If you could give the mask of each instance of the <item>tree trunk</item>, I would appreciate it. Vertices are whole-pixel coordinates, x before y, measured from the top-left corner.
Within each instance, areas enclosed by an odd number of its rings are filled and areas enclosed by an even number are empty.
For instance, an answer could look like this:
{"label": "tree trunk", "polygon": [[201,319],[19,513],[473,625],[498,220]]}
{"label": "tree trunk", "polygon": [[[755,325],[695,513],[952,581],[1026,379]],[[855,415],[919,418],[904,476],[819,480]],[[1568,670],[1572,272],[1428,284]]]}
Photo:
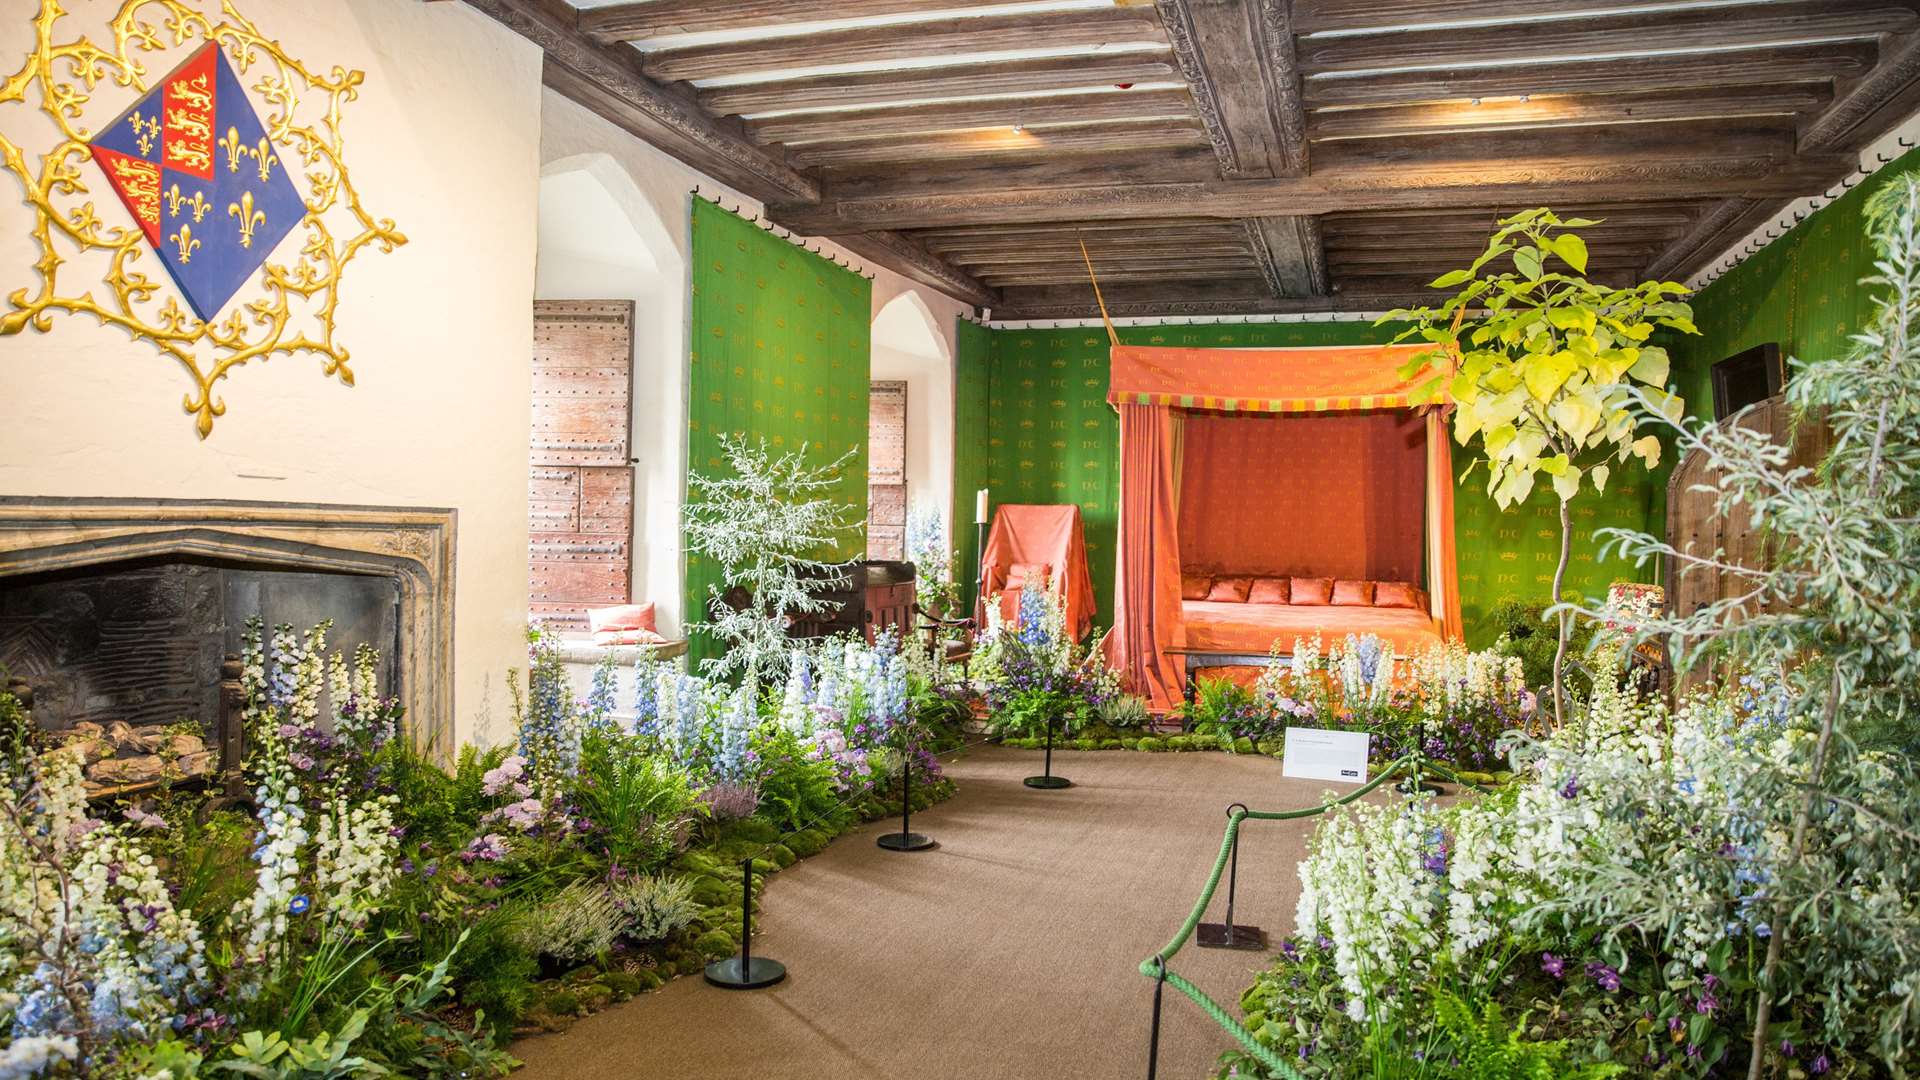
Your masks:
{"label": "tree trunk", "polygon": [[[1559,727],[1564,721],[1565,702],[1564,683],[1564,664],[1571,631],[1571,612],[1563,610],[1558,613],[1558,638],[1553,667],[1552,694],[1555,726]],[[1559,513],[1561,534],[1559,556],[1552,584],[1552,604],[1561,604],[1563,582],[1570,555],[1570,509],[1568,500],[1562,499],[1559,504]]]}

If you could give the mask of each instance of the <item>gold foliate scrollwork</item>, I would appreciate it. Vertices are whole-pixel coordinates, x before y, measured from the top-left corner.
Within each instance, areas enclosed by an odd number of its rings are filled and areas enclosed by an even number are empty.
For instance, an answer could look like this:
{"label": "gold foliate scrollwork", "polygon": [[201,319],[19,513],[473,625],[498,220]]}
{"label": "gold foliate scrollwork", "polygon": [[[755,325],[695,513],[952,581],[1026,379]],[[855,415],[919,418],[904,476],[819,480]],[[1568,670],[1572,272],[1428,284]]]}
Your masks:
{"label": "gold foliate scrollwork", "polygon": [[[34,45],[19,70],[0,79],[0,163],[19,180],[32,213],[38,287],[13,290],[0,317],[0,335],[51,331],[57,316],[86,316],[146,340],[183,370],[191,386],[181,403],[203,439],[227,407],[215,386],[250,360],[303,353],[319,358],[323,375],[353,385],[348,350],[335,339],[339,284],[346,265],[369,246],[387,252],[407,241],[393,221],[368,213],[345,165],[342,108],[356,98],[364,73],[340,67],[310,69],[237,12],[235,0],[221,0],[216,13],[184,0],[124,0],[102,33],[62,39],[59,24],[68,17],[59,0],[39,0]],[[242,78],[258,66],[254,106],[267,129],[257,146],[240,146],[237,129],[204,146],[225,151],[224,159],[183,162],[201,170],[222,164],[236,173],[245,155],[264,183],[279,153],[288,154],[289,172],[308,181],[298,254],[289,262],[263,264],[250,298],[243,289],[229,318],[217,324],[198,320],[179,305],[172,289],[134,269],[148,241],[140,228],[122,225],[117,208],[104,222],[95,207],[88,140],[126,101],[142,99],[153,86],[154,70],[169,71],[201,42],[214,42]],[[59,129],[51,148],[23,147],[8,135],[36,129],[11,114],[38,106]],[[162,197],[156,173],[118,174],[139,206],[158,218]],[[204,88],[183,80],[172,85],[178,101],[197,112],[176,118],[187,127],[212,121]],[[167,240],[184,262],[199,244],[187,220],[169,221]],[[197,224],[211,207],[203,198],[166,191],[169,219],[188,209]],[[227,210],[249,240],[262,217],[245,196]],[[140,115],[135,135],[146,155],[167,117]],[[97,279],[67,287],[66,280],[102,263]]]}

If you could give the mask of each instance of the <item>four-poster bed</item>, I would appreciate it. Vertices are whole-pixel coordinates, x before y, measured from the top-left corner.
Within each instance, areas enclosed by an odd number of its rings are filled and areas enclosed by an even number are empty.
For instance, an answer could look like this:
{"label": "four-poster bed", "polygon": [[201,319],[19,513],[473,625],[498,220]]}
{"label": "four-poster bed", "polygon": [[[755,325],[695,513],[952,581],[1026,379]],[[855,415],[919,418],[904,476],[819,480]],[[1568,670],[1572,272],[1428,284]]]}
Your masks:
{"label": "four-poster bed", "polygon": [[1405,653],[1461,635],[1453,536],[1452,465],[1441,402],[1414,407],[1398,369],[1424,346],[1371,346],[1298,349],[1188,349],[1115,345],[1109,398],[1120,414],[1121,494],[1115,632],[1109,640],[1109,659],[1158,712],[1179,702],[1190,670],[1205,665],[1259,662],[1276,642],[1285,650],[1296,637],[1375,633]]}

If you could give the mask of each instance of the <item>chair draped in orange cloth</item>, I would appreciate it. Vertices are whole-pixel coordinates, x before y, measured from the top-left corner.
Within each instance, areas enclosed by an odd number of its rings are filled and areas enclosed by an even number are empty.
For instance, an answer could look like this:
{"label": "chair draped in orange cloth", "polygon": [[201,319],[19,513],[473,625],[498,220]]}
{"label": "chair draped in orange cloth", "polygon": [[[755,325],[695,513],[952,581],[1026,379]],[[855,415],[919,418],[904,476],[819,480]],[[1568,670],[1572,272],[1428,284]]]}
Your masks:
{"label": "chair draped in orange cloth", "polygon": [[984,625],[987,603],[999,604],[1003,618],[1009,616],[1017,601],[1017,592],[1029,577],[1044,576],[1063,608],[1067,628],[1075,640],[1083,638],[1090,628],[1096,605],[1086,553],[1081,509],[1075,505],[1041,505],[1007,504],[997,507],[983,554],[976,613],[977,625]]}
{"label": "chair draped in orange cloth", "polygon": [[[1361,414],[1413,410],[1424,414],[1425,469],[1393,473],[1424,484],[1423,568],[1431,614],[1445,638],[1459,639],[1461,627],[1454,542],[1453,479],[1445,397],[1415,407],[1411,391],[1427,374],[1404,381],[1398,370],[1425,345],[1276,349],[1196,349],[1115,345],[1112,350],[1109,401],[1118,408],[1120,424],[1119,576],[1113,634],[1107,639],[1108,657],[1124,679],[1156,712],[1170,709],[1182,699],[1183,667],[1167,650],[1185,648],[1181,593],[1180,494],[1183,471],[1183,435],[1187,414]],[[1360,468],[1351,483],[1363,483],[1369,474]],[[1302,509],[1327,513],[1328,506]]]}

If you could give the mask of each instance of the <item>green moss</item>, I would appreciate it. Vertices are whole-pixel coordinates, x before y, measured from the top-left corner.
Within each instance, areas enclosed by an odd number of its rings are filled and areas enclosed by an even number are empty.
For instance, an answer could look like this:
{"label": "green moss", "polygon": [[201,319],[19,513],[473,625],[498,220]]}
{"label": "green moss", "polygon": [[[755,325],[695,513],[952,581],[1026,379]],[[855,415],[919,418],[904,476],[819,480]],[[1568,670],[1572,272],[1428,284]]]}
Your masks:
{"label": "green moss", "polygon": [[1233,740],[1232,745],[1233,752],[1243,754],[1252,754],[1256,752],[1255,747],[1251,739],[1243,736]]}
{"label": "green moss", "polygon": [[616,996],[612,988],[603,982],[595,982],[581,987],[577,992],[581,1009],[588,1013],[600,1011],[612,1004]]}
{"label": "green moss", "polygon": [[1272,756],[1280,756],[1284,750],[1284,739],[1271,738],[1259,740],[1256,745],[1258,752],[1264,754]]}
{"label": "green moss", "polygon": [[781,836],[780,828],[772,822],[758,816],[754,816],[731,823],[725,830],[725,838],[730,841],[742,841],[755,845],[762,845],[779,840]]}
{"label": "green moss", "polygon": [[738,885],[713,876],[702,876],[694,879],[690,896],[696,903],[711,907],[722,907],[737,906],[741,894]]}
{"label": "green moss", "polygon": [[545,993],[535,1011],[544,1011],[559,1016],[578,1016],[581,1011],[581,998],[575,990],[561,988]]}
{"label": "green moss", "polygon": [[624,1000],[637,995],[647,988],[638,974],[630,973],[624,970],[614,970],[605,973],[602,981],[617,1000]]}
{"label": "green moss", "polygon": [[1082,751],[1091,751],[1099,749],[1099,740],[1092,738],[1082,737],[1074,740],[1072,744],[1073,748]]}
{"label": "green moss", "polygon": [[1102,750],[1115,750],[1123,748],[1123,740],[1116,738],[1106,738],[1098,741],[1098,748]]}
{"label": "green moss", "polygon": [[779,868],[783,869],[791,865],[798,860],[798,856],[787,846],[780,844],[775,844],[768,848],[765,857],[772,862]]}
{"label": "green moss", "polygon": [[1178,752],[1192,750],[1194,741],[1193,737],[1185,735],[1170,736],[1165,740],[1167,749]]}
{"label": "green moss", "polygon": [[1142,740],[1138,738],[1130,737],[1118,741],[1121,748],[1129,750],[1136,750],[1140,749],[1140,744]]}
{"label": "green moss", "polygon": [[1137,740],[1136,748],[1141,751],[1152,752],[1158,752],[1167,749],[1166,741],[1156,737],[1144,737]]}
{"label": "green moss", "polygon": [[691,874],[719,875],[722,870],[720,864],[706,854],[692,851],[683,853],[674,863],[674,867]]}
{"label": "green moss", "polygon": [[785,846],[798,858],[807,858],[824,849],[828,842],[828,838],[815,829],[805,829],[788,835],[784,841]]}
{"label": "green moss", "polygon": [[717,960],[733,954],[737,951],[737,944],[731,935],[722,930],[712,930],[700,936],[694,944],[700,955],[708,960]]}
{"label": "green moss", "polygon": [[645,969],[635,972],[633,976],[637,986],[636,993],[644,993],[653,991],[663,985],[665,980],[657,970],[649,969]]}

